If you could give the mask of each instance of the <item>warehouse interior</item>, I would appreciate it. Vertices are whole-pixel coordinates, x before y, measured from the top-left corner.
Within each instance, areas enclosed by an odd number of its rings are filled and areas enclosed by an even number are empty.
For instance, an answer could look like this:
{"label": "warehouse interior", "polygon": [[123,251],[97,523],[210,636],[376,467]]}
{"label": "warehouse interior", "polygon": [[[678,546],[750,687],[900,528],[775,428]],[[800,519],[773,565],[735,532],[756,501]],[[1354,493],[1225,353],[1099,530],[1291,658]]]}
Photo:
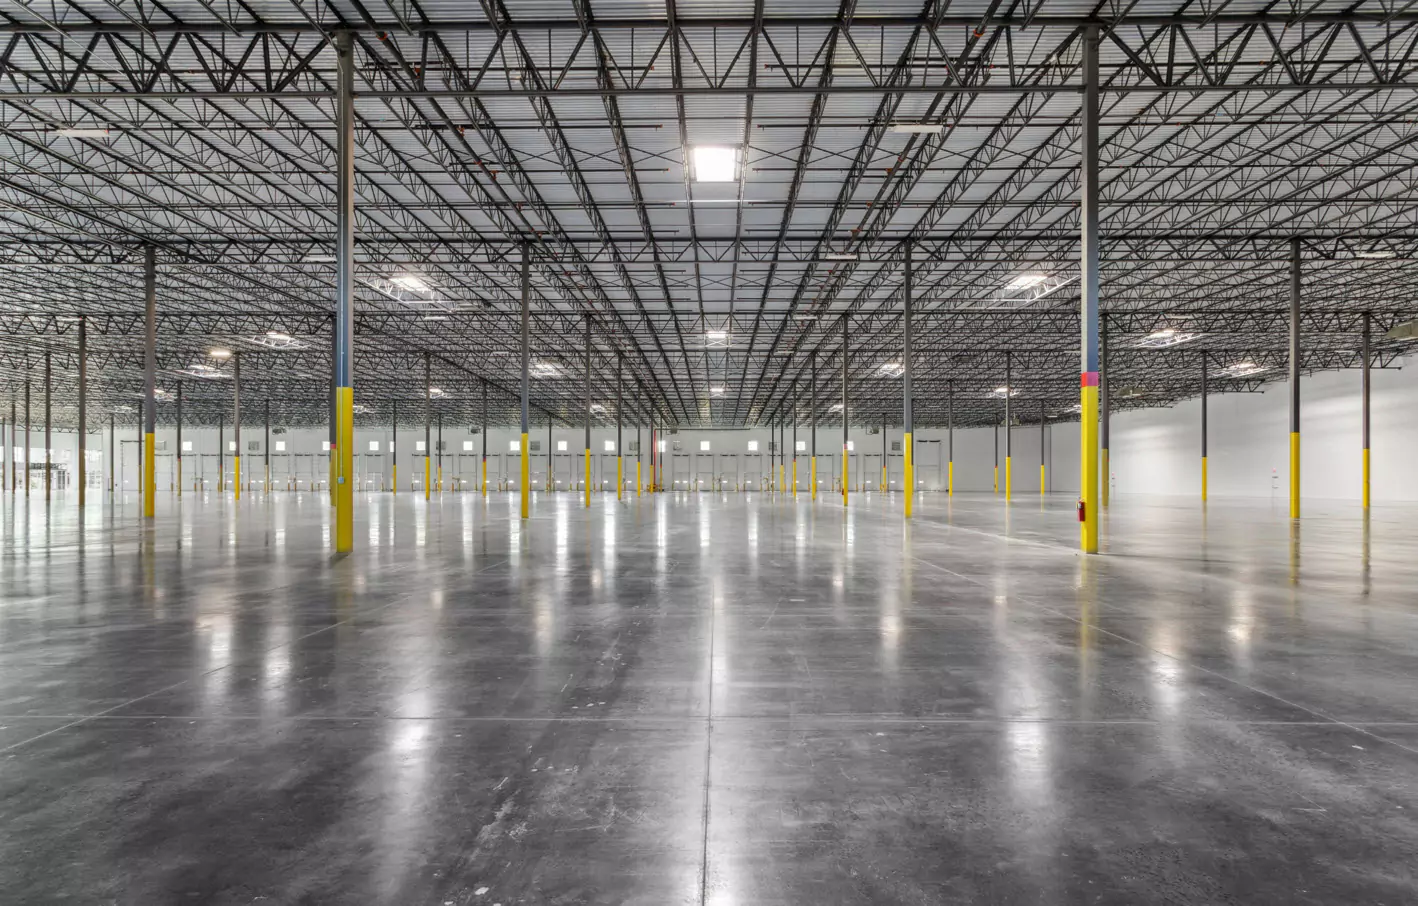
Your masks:
{"label": "warehouse interior", "polygon": [[0,0],[0,417],[0,902],[521,904],[1172,903],[1418,903],[1418,476],[1418,279],[1418,13],[1394,1],[1230,2],[623,0]]}

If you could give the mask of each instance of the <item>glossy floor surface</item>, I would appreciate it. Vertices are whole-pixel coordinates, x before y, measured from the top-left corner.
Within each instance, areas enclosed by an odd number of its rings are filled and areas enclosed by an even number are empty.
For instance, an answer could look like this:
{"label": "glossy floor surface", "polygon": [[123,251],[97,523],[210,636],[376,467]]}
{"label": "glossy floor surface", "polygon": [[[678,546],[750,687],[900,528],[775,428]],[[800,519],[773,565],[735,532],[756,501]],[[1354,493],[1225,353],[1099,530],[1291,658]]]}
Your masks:
{"label": "glossy floor surface", "polygon": [[1299,533],[1271,502],[1118,501],[1108,516],[1106,556],[1076,556],[1072,500],[924,497],[908,529],[894,500],[855,494],[850,505],[739,494],[596,500],[588,512],[573,495],[541,496],[524,524],[509,496],[361,497],[355,556],[328,558],[329,510],[321,496],[283,494],[240,501],[163,498],[151,528],[140,527],[134,500],[78,519],[71,504],[4,501],[0,582],[0,903],[719,904],[1413,904],[1418,892],[1418,508],[1377,509],[1367,524],[1350,505],[1309,505]]}

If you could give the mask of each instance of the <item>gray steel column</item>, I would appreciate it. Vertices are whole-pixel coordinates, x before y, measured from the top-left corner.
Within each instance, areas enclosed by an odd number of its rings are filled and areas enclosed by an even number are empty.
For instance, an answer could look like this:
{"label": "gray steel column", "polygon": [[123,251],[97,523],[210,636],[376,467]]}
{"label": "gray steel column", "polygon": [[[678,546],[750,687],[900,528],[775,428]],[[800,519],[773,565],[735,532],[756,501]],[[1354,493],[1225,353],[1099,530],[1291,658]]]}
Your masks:
{"label": "gray steel column", "polygon": [[355,224],[354,105],[354,53],[352,32],[341,29],[334,36],[337,60],[336,124],[337,128],[336,305],[334,360],[336,403],[336,444],[332,452],[335,477],[335,552],[344,553],[353,549],[353,364],[353,306],[355,262],[354,233]]}
{"label": "gray steel column", "polygon": [[1371,312],[1365,311],[1363,315],[1362,336],[1361,406],[1362,410],[1361,423],[1362,445],[1362,505],[1366,512],[1370,505],[1371,476],[1370,467],[1370,432],[1371,362]]}
{"label": "gray steel column", "polygon": [[1099,25],[1084,25],[1083,56],[1082,152],[1080,189],[1081,269],[1081,426],[1082,442],[1080,494],[1080,547],[1084,553],[1096,553],[1099,546],[1099,455],[1098,432],[1099,334],[1099,199],[1100,177],[1099,152]]}
{"label": "gray steel column", "polygon": [[44,433],[45,451],[44,468],[45,498],[47,502],[51,499],[52,478],[52,455],[51,451],[52,441],[51,425],[52,355],[50,350],[46,350],[44,364]]}
{"label": "gray steel column", "polygon": [[268,397],[264,402],[264,426],[263,449],[263,461],[265,493],[269,495],[270,489],[270,401]]}
{"label": "gray steel column", "polygon": [[116,480],[116,418],[112,411],[110,415],[109,470],[109,487],[111,496],[115,490]]}
{"label": "gray steel column", "polygon": [[218,477],[217,488],[219,493],[224,492],[224,461],[226,452],[224,434],[224,415],[219,415],[218,456]]}
{"label": "gray steel column", "polygon": [[585,460],[584,464],[585,478],[585,505],[590,506],[591,473],[591,420],[592,414],[591,377],[591,319],[589,313],[584,319],[585,329],[584,337],[585,357],[584,371],[585,383]]}
{"label": "gray steel column", "polygon": [[143,491],[143,512],[145,518],[155,518],[155,471],[153,441],[156,417],[156,280],[155,247],[150,244],[145,247],[145,405],[141,430],[143,455],[141,459],[140,472]]}
{"label": "gray steel column", "polygon": [[947,381],[947,485],[948,495],[953,495],[953,381]]}
{"label": "gray steel column", "polygon": [[432,409],[431,384],[431,353],[425,352],[425,470],[424,483],[426,500],[431,499],[432,467],[432,460],[433,452],[431,431]]}
{"label": "gray steel column", "polygon": [[1290,423],[1290,518],[1300,518],[1300,357],[1301,245],[1298,236],[1290,240],[1290,317],[1289,340]]}
{"label": "gray steel column", "polygon": [[623,356],[617,352],[616,365],[616,438],[617,484],[616,491],[618,500],[623,496],[623,478],[622,417],[621,413],[623,397],[622,387],[623,379]]}
{"label": "gray steel column", "polygon": [[844,314],[842,318],[842,434],[843,441],[842,452],[842,490],[844,507],[847,502],[849,468],[848,470],[849,420],[849,403],[848,380],[849,359],[848,340],[848,316]]}
{"label": "gray steel column", "polygon": [[1201,352],[1201,394],[1200,398],[1201,418],[1201,447],[1202,469],[1201,496],[1204,503],[1208,499],[1208,364],[1208,358],[1206,352]]}
{"label": "gray steel column", "polygon": [[16,470],[16,459],[15,450],[17,438],[17,412],[15,400],[12,395],[10,418],[10,442],[7,446],[7,451],[9,462],[9,473],[10,490],[13,494],[18,488],[18,474]]}
{"label": "gray steel column", "polygon": [[1005,455],[1005,496],[1007,501],[1012,498],[1012,430],[1011,399],[1013,394],[1012,383],[1012,361],[1010,352],[1005,353],[1005,391],[1004,398],[1005,408],[1004,415]]}
{"label": "gray steel column", "polygon": [[[24,442],[24,488],[26,499],[30,496],[31,444],[31,426],[32,422],[31,405],[31,381],[27,376],[24,387],[24,409],[25,419]],[[28,364],[28,356],[26,358]]]}
{"label": "gray steel column", "polygon": [[487,393],[487,381],[483,379],[481,389],[482,393],[481,420],[481,460],[484,465],[484,471],[487,458],[487,442],[488,420]]}
{"label": "gray steel column", "polygon": [[236,499],[240,499],[242,481],[240,463],[242,451],[241,438],[241,387],[240,352],[236,350],[233,354],[234,431],[233,441],[235,445],[234,462],[234,494]]}
{"label": "gray steel column", "polygon": [[[520,478],[521,518],[528,518],[530,511],[530,479],[528,439],[529,427],[530,291],[530,248],[525,242],[522,246],[522,255],[520,275],[521,279],[521,411],[520,415],[521,435],[521,474]],[[551,453],[549,448],[548,457],[550,462]]]}
{"label": "gray steel column", "polygon": [[79,321],[78,330],[78,460],[77,464],[78,506],[82,509],[86,503],[86,481],[87,469],[86,462],[87,440],[87,316],[82,316]]}
{"label": "gray steel column", "polygon": [[435,448],[436,458],[437,481],[440,494],[442,491],[442,454],[443,450],[442,427],[442,411],[440,407],[437,414],[437,428]]}
{"label": "gray steel column", "polygon": [[903,453],[904,515],[908,518],[912,516],[915,483],[914,472],[913,405],[912,393],[913,365],[912,361],[914,288],[913,257],[913,245],[908,241],[905,247],[905,260],[903,286],[903,355],[902,368],[903,418]]}
{"label": "gray steel column", "polygon": [[145,442],[143,427],[145,423],[144,415],[145,409],[145,403],[140,400],[138,411],[138,423],[137,434],[139,467],[138,478],[138,488],[141,494],[147,486],[146,477],[144,473],[144,452],[148,445]]}
{"label": "gray steel column", "polygon": [[177,380],[175,390],[176,441],[177,495],[180,499],[182,495],[182,486],[184,477],[182,467],[183,462],[182,423],[182,381]]}
{"label": "gray steel column", "polygon": [[1110,419],[1111,403],[1108,329],[1106,316],[1100,315],[1100,367],[1099,382],[1100,414],[1099,421],[1100,443],[1100,506],[1107,508],[1110,504],[1111,476],[1110,451]]}
{"label": "gray steel column", "polygon": [[391,462],[391,493],[397,494],[397,449],[397,399],[394,399],[391,404],[392,409],[391,418],[391,438],[390,442]]}

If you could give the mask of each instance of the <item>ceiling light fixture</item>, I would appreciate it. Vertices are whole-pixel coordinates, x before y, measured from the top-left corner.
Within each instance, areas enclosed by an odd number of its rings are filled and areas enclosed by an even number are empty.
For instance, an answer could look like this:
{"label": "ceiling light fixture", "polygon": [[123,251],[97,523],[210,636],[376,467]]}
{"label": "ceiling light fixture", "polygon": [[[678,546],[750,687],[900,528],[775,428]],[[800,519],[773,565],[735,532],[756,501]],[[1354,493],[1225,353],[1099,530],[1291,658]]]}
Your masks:
{"label": "ceiling light fixture", "polygon": [[547,362],[534,362],[530,364],[530,375],[538,377],[553,377],[559,375],[559,370],[555,364]]}
{"label": "ceiling light fixture", "polygon": [[1182,331],[1174,328],[1162,328],[1152,332],[1134,344],[1137,348],[1166,348],[1182,344],[1197,339],[1201,334]]}
{"label": "ceiling light fixture", "polygon": [[695,182],[732,182],[737,179],[738,163],[738,149],[733,147],[713,146],[697,146],[691,149]]}
{"label": "ceiling light fixture", "polygon": [[890,377],[901,377],[904,373],[904,364],[897,362],[890,362],[880,365],[880,372]]}
{"label": "ceiling light fixture", "polygon": [[209,357],[216,359],[224,359],[229,358],[232,354],[230,350],[222,348],[214,348],[209,351]]}
{"label": "ceiling light fixture", "polygon": [[936,123],[894,123],[889,126],[891,132],[899,134],[941,134],[944,130],[944,124]]}
{"label": "ceiling light fixture", "polygon": [[447,316],[439,315],[425,315],[420,318],[421,321],[444,321],[448,320]]}
{"label": "ceiling light fixture", "polygon": [[1006,287],[1007,290],[1020,290],[1032,288],[1042,283],[1047,279],[1047,275],[1032,273],[1030,274],[1022,274],[1014,278]]}
{"label": "ceiling light fixture", "polygon": [[440,398],[444,396],[446,392],[442,389],[437,387],[428,387],[428,395],[433,398]]}
{"label": "ceiling light fixture", "polygon": [[78,138],[99,139],[108,137],[110,134],[110,130],[106,128],[65,127],[55,130],[55,134],[61,137],[72,138]]}
{"label": "ceiling light fixture", "polygon": [[593,414],[604,414],[606,410],[604,405],[598,403],[593,403],[590,408]]}
{"label": "ceiling light fixture", "polygon": [[858,253],[848,252],[831,252],[824,255],[825,260],[834,261],[857,261],[859,257]]}
{"label": "ceiling light fixture", "polygon": [[1227,367],[1221,371],[1222,376],[1233,378],[1241,378],[1253,376],[1268,371],[1268,366],[1259,365],[1250,360],[1246,360]]}
{"label": "ceiling light fixture", "polygon": [[829,411],[834,412],[839,412],[843,409],[843,404],[839,402],[832,405]]}
{"label": "ceiling light fixture", "polygon": [[711,395],[722,396],[725,392],[725,388],[722,386],[716,385],[710,387],[710,391]]}
{"label": "ceiling light fixture", "polygon": [[413,292],[428,292],[430,289],[429,285],[419,276],[411,274],[403,274],[391,278],[390,282],[403,289]]}
{"label": "ceiling light fixture", "polygon": [[1398,256],[1393,249],[1374,248],[1373,249],[1359,250],[1355,253],[1356,257],[1361,259],[1376,260],[1392,259]]}

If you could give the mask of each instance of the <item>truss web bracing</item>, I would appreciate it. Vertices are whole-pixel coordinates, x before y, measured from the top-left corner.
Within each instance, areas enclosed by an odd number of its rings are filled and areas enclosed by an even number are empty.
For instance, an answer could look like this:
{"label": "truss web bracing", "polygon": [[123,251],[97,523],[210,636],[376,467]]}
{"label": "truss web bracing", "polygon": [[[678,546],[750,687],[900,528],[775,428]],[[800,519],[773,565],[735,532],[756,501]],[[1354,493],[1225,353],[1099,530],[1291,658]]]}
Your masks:
{"label": "truss web bracing", "polygon": [[[624,358],[627,419],[737,426],[806,418],[813,357],[822,419],[840,395],[841,318],[848,318],[853,419],[872,424],[901,418],[899,356],[904,248],[915,260],[915,424],[943,425],[950,396],[956,425],[998,422],[1006,351],[1023,419],[1077,417],[1081,36],[1087,23],[1100,25],[1102,298],[1114,407],[1166,405],[1199,392],[1202,356],[1209,356],[1212,390],[1252,390],[1285,374],[1289,239],[1300,236],[1304,261],[1304,371],[1355,366],[1363,311],[1372,312],[1375,335],[1418,315],[1411,258],[1418,252],[1418,14],[1399,2],[1100,4],[1053,2],[811,3],[799,0],[664,3],[291,0],[2,0],[0,19],[0,262],[9,278],[0,319],[0,394],[15,397],[51,352],[58,424],[77,421],[76,317],[88,317],[91,419],[132,424],[142,392],[143,243],[156,245],[160,387],[182,381],[186,420],[213,424],[231,405],[215,347],[241,351],[248,420],[267,398],[278,423],[327,422],[334,300],[335,32],[354,32],[357,284],[354,363],[358,420],[421,419],[425,355],[446,423],[479,424],[485,384],[492,424],[517,421],[520,254],[532,253],[533,422],[581,420],[585,380],[575,348],[583,316],[595,319],[593,391],[613,421],[615,358]],[[696,182],[688,148],[738,148],[736,179]],[[1392,364],[1403,345],[1378,340],[1377,363]],[[1245,361],[1265,369],[1227,378],[1224,368]]]}

